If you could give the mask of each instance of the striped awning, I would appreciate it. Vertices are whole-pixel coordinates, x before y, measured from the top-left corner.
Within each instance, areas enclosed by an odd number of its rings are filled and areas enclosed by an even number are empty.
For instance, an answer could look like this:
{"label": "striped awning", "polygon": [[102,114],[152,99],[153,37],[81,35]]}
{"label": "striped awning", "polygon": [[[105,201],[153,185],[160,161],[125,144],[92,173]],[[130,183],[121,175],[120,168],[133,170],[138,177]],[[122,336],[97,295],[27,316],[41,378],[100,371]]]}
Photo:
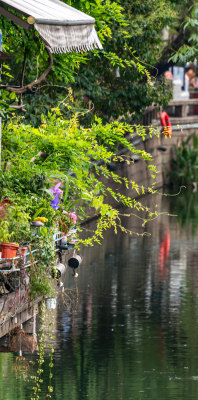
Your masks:
{"label": "striped awning", "polygon": [[0,8],[0,14],[4,15],[2,11],[5,7],[17,11],[27,18],[27,23],[33,25],[47,45],[52,53],[61,53],[73,51],[87,51],[96,48],[102,49],[102,46],[97,35],[94,25],[95,21],[92,17],[66,4],[62,1],[58,0],[0,0],[0,5],[4,6]]}

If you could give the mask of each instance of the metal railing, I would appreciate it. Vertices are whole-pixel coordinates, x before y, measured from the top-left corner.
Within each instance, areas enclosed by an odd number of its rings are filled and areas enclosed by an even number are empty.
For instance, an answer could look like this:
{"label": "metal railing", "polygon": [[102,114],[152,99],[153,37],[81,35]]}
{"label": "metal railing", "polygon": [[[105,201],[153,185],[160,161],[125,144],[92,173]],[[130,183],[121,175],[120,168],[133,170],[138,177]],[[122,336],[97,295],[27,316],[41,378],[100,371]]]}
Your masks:
{"label": "metal railing", "polygon": [[[1,266],[2,263],[2,268],[0,266],[0,272],[1,273],[9,273],[14,272],[21,271],[21,268],[17,268],[17,265],[20,261],[22,264],[22,269],[26,269],[31,266],[31,263],[29,263],[29,259],[30,253],[28,249],[26,255],[20,255],[16,257],[10,258],[1,258],[0,261],[0,265]],[[60,249],[58,246],[65,235],[63,236],[62,232],[58,231],[53,236],[53,240],[54,244],[58,247],[54,250],[59,253]],[[73,249],[74,245],[73,241],[68,241],[67,244],[64,249],[67,250]],[[76,233],[77,229],[71,229],[68,234],[67,237],[69,238]],[[37,253],[39,249],[30,250],[32,255]],[[5,265],[5,263],[9,264],[9,267],[3,268],[3,265]],[[36,260],[34,260],[34,264],[35,263],[39,262]]]}

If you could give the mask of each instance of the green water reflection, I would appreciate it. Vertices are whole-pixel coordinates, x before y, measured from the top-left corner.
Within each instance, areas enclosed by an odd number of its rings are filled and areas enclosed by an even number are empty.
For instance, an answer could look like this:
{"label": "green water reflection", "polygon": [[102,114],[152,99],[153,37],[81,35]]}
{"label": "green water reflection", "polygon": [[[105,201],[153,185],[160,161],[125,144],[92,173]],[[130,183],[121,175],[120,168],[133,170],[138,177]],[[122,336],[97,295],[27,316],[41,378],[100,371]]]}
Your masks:
{"label": "green water reflection", "polygon": [[[195,400],[198,395],[198,251],[196,230],[191,234],[185,224],[181,226],[179,218],[163,215],[160,219],[145,228],[153,234],[149,237],[127,237],[123,235],[113,237],[111,233],[107,234],[103,247],[94,248],[83,254],[83,262],[77,282],[78,290],[78,304],[73,303],[73,312],[68,311],[59,296],[57,309],[51,311],[49,318],[55,318],[54,336],[55,360],[53,383],[54,389],[52,400],[122,400]],[[31,383],[16,372],[16,354],[6,354],[0,353],[0,383],[1,387],[0,400],[23,400],[31,398]],[[47,379],[49,358],[46,352],[44,384],[42,386],[41,399],[44,400],[48,383]],[[68,288],[73,289],[73,301],[75,300],[76,288],[70,271],[67,271],[65,281]],[[33,354],[23,354],[28,360],[36,358]],[[167,201],[163,208],[169,207]],[[160,196],[156,201],[163,201]],[[30,372],[35,368],[30,366]],[[130,221],[131,226],[135,221]]]}
{"label": "green water reflection", "polygon": [[198,191],[193,191],[194,189],[193,188],[189,189],[184,187],[180,189],[183,191],[182,195],[177,196],[177,200],[174,195],[173,197],[169,197],[169,202],[170,212],[178,216],[177,217],[177,218],[183,228],[184,226],[187,228],[191,229],[192,234],[196,233],[198,226]]}

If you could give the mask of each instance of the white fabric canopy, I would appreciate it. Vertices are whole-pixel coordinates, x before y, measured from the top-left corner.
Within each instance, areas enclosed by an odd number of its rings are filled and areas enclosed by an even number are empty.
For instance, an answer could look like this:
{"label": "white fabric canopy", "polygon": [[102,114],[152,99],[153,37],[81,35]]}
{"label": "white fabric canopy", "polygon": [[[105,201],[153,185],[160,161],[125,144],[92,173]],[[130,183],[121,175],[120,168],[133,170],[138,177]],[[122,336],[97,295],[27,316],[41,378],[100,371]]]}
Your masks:
{"label": "white fabric canopy", "polygon": [[34,25],[39,34],[47,44],[52,53],[59,53],[73,51],[85,51],[96,48],[103,49],[94,27],[95,20],[90,16],[70,6],[59,0],[0,0],[0,4],[10,7],[27,17],[33,17]]}
{"label": "white fabric canopy", "polygon": [[49,47],[50,51],[53,53],[62,53],[74,51],[77,52],[84,51],[88,51],[97,48],[102,49],[102,47],[93,24],[85,25],[61,25],[53,25],[41,24],[35,23],[34,25],[39,34]]}

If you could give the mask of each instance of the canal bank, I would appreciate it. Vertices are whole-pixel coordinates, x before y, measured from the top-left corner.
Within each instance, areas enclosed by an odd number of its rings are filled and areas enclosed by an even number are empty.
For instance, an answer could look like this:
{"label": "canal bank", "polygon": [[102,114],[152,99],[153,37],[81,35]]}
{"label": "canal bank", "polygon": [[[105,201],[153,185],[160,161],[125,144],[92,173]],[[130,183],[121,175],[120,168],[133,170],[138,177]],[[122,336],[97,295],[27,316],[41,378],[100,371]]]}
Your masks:
{"label": "canal bank", "polygon": [[[191,232],[192,223],[195,219],[195,210],[189,215],[189,219],[181,223],[179,218],[181,205],[178,197],[174,198],[175,207],[178,211],[178,217],[173,216],[172,199],[158,194],[153,200],[151,196],[144,197],[145,205],[150,206],[152,201],[159,204],[162,215],[143,229],[152,235],[128,236],[123,233],[115,236],[110,231],[106,232],[101,246],[97,245],[81,254],[87,260],[79,269],[78,279],[74,280],[67,269],[65,277],[65,288],[68,298],[66,305],[64,296],[60,293],[56,300],[56,308],[51,310],[48,319],[54,320],[53,330],[54,362],[52,384],[53,388],[52,399],[57,400],[69,398],[86,400],[114,399],[139,400],[194,400],[198,394],[197,376],[198,372],[197,352],[198,348],[197,333],[198,308],[197,285],[197,231]],[[25,400],[31,398],[31,382],[24,379],[25,372],[16,368],[18,354],[0,353],[0,382],[4,390],[2,400]],[[42,379],[40,398],[44,400],[48,383],[49,371],[49,356],[48,352],[49,342],[47,342],[43,365],[44,373]],[[36,360],[36,354],[23,352],[24,364],[29,366],[29,372],[33,375],[35,368],[29,363]],[[127,228],[136,228],[142,233],[141,222],[132,217],[126,220]],[[198,203],[196,195],[192,193],[194,206]],[[86,228],[93,230],[93,223]],[[12,383],[9,388],[7,383],[8,379]],[[180,198],[185,203],[183,193]]]}
{"label": "canal bank", "polygon": [[[154,133],[151,137],[148,133],[143,142],[142,138],[137,136],[133,138],[133,144],[138,150],[142,150],[151,154],[152,159],[152,163],[156,165],[158,172],[156,176],[156,188],[162,187],[163,185],[167,183],[167,172],[169,169],[172,153],[173,146],[178,145],[185,138],[194,132],[198,129],[198,124],[192,121],[188,124],[180,126],[180,122],[184,121],[183,113],[181,111],[181,118],[178,117],[178,125],[173,125],[173,133],[171,138],[162,136],[158,138]],[[120,176],[125,177],[130,181],[134,181],[140,187],[145,186],[145,188],[150,187],[152,180],[148,168],[148,162],[142,161],[136,154],[136,158],[128,152],[128,149],[122,149],[119,153],[120,156],[124,156],[122,163],[113,163],[109,165],[109,168],[116,171]],[[33,314],[29,312],[29,305],[27,297],[26,300],[27,305],[24,304],[25,297],[22,290],[19,294],[17,290],[4,304],[4,300],[2,297],[2,310],[1,315],[2,319],[5,323],[5,315],[7,322],[2,325],[1,337],[13,329],[20,327],[21,324],[26,322]],[[150,200],[142,198],[141,200],[141,204],[148,203],[151,210],[155,209],[156,204],[161,203],[159,201],[155,203],[154,197],[150,196]],[[143,234],[145,230],[145,226],[139,229],[141,225],[138,224],[138,219],[136,219],[133,228],[133,232],[139,232]],[[149,121],[153,123],[153,128],[160,130],[160,128],[156,119],[157,114],[152,114],[152,119]],[[124,189],[123,185],[111,183],[114,190],[118,190],[122,193],[124,193]],[[139,192],[130,190],[130,196],[133,198],[139,196]],[[126,155],[131,161],[129,164],[123,160]],[[127,218],[123,219],[123,226],[127,226]],[[84,258],[87,262],[89,251],[87,251]],[[7,312],[8,307],[6,308],[7,303],[13,305]],[[181,108],[184,106],[183,103],[177,106]],[[188,122],[193,118],[186,116],[185,118],[190,119]],[[191,105],[185,103],[186,107]],[[174,104],[175,110],[178,107]],[[140,216],[144,219],[144,215]]]}
{"label": "canal bank", "polygon": [[[144,130],[148,132],[144,139],[141,137],[137,136],[131,141],[138,150],[145,151],[151,155],[151,159],[150,162],[144,161],[136,155],[131,155],[127,148],[119,151],[119,155],[126,157],[133,162],[129,165],[124,159],[121,163],[117,163],[114,167],[121,177],[126,177],[128,180],[136,183],[140,189],[140,194],[135,190],[130,190],[131,197],[135,198],[140,197],[142,185],[146,188],[151,187],[153,183],[152,172],[149,172],[148,167],[149,164],[156,166],[157,172],[155,180],[155,188],[159,188],[168,184],[169,182],[168,173],[170,170],[171,161],[174,156],[174,147],[180,146],[181,142],[188,138],[190,135],[194,134],[198,135],[198,116],[193,107],[197,105],[197,100],[190,100],[176,101],[171,101],[166,111],[170,112],[170,120],[172,124],[172,133],[171,137],[167,137],[163,134],[159,134],[162,129],[159,120],[157,109],[156,107],[146,112],[145,118],[142,122],[148,122],[154,133],[152,133],[146,125]],[[122,184],[122,190],[124,190],[124,186]]]}

